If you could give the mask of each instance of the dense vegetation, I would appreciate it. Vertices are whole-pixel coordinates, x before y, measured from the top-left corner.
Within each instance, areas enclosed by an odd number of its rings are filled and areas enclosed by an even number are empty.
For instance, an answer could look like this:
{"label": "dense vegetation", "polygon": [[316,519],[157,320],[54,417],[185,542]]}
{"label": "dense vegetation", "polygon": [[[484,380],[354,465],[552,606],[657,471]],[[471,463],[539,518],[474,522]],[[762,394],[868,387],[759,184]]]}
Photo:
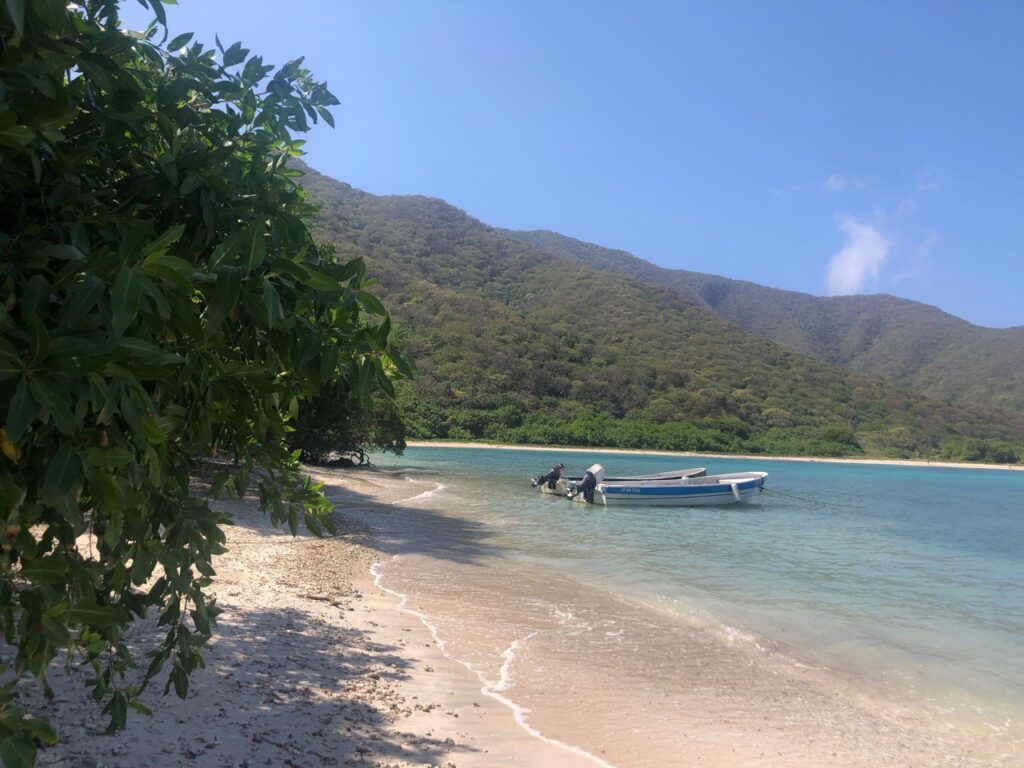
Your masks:
{"label": "dense vegetation", "polygon": [[[303,220],[311,213],[285,161],[299,150],[293,136],[321,118],[329,122],[334,97],[295,60],[276,70],[237,44],[210,50],[182,35],[166,42],[161,5],[148,0],[159,21],[142,37],[118,29],[117,0],[31,0],[0,6],[0,381],[0,531],[0,629],[5,645],[0,671],[0,757],[7,766],[29,766],[37,747],[57,738],[49,726],[21,710],[15,689],[23,676],[43,677],[57,655],[91,669],[90,692],[109,715],[112,730],[124,726],[129,707],[145,712],[139,693],[155,678],[183,697],[219,609],[208,597],[212,556],[223,551],[225,516],[189,491],[196,457],[222,457],[213,488],[240,495],[253,485],[273,520],[320,530],[330,506],[304,474],[286,440],[292,417],[306,399],[328,397],[354,415],[392,390],[391,379],[409,366],[391,346],[390,321],[379,300],[367,291],[363,262],[322,259]],[[136,663],[124,638],[124,628],[151,608],[158,614],[164,638],[130,679],[124,673]]]}
{"label": "dense vegetation", "polygon": [[618,275],[531,245],[477,221],[441,201],[420,197],[376,197],[311,172],[302,182],[322,206],[315,232],[336,244],[340,254],[364,256],[380,280],[379,290],[409,334],[408,348],[420,368],[417,380],[398,389],[410,436],[538,443],[830,455],[942,456],[959,459],[978,454],[978,445],[1008,461],[1019,453],[1024,424],[1019,416],[921,396],[794,352],[746,332],[674,289]]}
{"label": "dense vegetation", "polygon": [[681,295],[754,334],[769,338],[786,348],[940,398],[949,398],[972,404],[1024,411],[1024,327],[997,329],[979,327],[927,305],[886,295],[819,297],[701,273],[661,268],[623,251],[607,249],[550,232],[509,232],[511,236],[558,256],[673,289]]}

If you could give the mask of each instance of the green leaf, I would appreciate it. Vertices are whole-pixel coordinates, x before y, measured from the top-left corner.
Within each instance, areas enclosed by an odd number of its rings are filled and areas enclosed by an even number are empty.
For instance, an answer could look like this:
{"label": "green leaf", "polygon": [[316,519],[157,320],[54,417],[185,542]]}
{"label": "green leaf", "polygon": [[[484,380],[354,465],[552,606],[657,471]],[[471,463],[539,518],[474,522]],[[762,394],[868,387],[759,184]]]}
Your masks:
{"label": "green leaf", "polygon": [[100,279],[92,275],[85,275],[82,281],[69,290],[67,302],[65,306],[65,314],[67,323],[74,323],[82,318],[95,307],[102,297],[104,292],[104,284]]}
{"label": "green leaf", "polygon": [[300,278],[304,284],[317,290],[335,292],[339,292],[343,289],[338,280],[308,265],[303,265],[302,268],[304,275]]}
{"label": "green leaf", "polygon": [[357,294],[360,304],[368,311],[381,316],[385,316],[388,314],[386,309],[377,297],[372,294],[365,291],[359,291]]}
{"label": "green leaf", "polygon": [[96,447],[89,447],[83,453],[83,457],[88,464],[98,467],[105,468],[117,468],[122,466],[133,460],[134,456],[133,452],[127,449],[118,447],[110,447],[106,448]]}
{"label": "green leaf", "polygon": [[387,346],[391,330],[391,322],[389,316],[385,316],[384,320],[378,328],[377,331],[377,342],[379,346],[383,348]]}
{"label": "green leaf", "polygon": [[141,220],[133,219],[121,233],[118,246],[118,254],[121,264],[134,264],[141,256],[146,245],[151,241],[154,225],[152,221],[145,219]]}
{"label": "green leaf", "polygon": [[125,337],[119,343],[117,348],[128,350],[133,358],[149,366],[158,366],[177,365],[184,362],[184,358],[177,354],[166,350],[152,343],[137,338]]}
{"label": "green leaf", "polygon": [[44,276],[37,274],[28,280],[25,286],[21,302],[22,316],[26,318],[33,315],[45,315],[49,304],[50,285]]}
{"label": "green leaf", "polygon": [[68,244],[55,244],[43,248],[40,252],[48,258],[64,260],[73,260],[80,261],[85,259],[84,254],[77,248]]}
{"label": "green leaf", "polygon": [[0,740],[0,760],[6,768],[31,768],[35,761],[36,750],[32,741],[28,734],[17,733],[14,735]]}
{"label": "green leaf", "polygon": [[189,682],[188,676],[184,669],[175,664],[170,676],[176,695],[182,699],[186,698],[188,692]]}
{"label": "green leaf", "polygon": [[390,349],[386,355],[394,364],[397,370],[407,379],[412,379],[414,376],[414,369],[412,364],[402,353],[395,349]]}
{"label": "green leaf", "polygon": [[127,700],[123,692],[117,691],[113,696],[104,711],[109,713],[111,719],[105,733],[110,734],[125,728],[127,721],[127,715],[128,705]]}
{"label": "green leaf", "polygon": [[223,241],[215,248],[213,253],[210,258],[210,269],[215,270],[223,261],[230,261],[231,257],[237,252],[241,245],[242,241],[242,232],[235,232]]}
{"label": "green leaf", "polygon": [[94,601],[81,601],[68,610],[67,618],[70,623],[88,626],[101,630],[116,626],[121,626],[129,621],[130,617],[127,611],[115,606],[100,606]]}
{"label": "green leaf", "polygon": [[166,50],[172,52],[176,52],[178,51],[190,42],[193,37],[193,33],[190,32],[181,34],[173,38],[166,46]]}
{"label": "green leaf", "polygon": [[81,460],[71,446],[65,444],[60,447],[47,468],[44,479],[44,487],[47,497],[58,498],[70,492],[78,481],[81,474]]}
{"label": "green leaf", "polygon": [[105,472],[93,472],[92,478],[88,488],[94,507],[98,509],[104,514],[110,516],[120,511],[124,505],[123,495],[115,478]]}
{"label": "green leaf", "polygon": [[10,512],[22,504],[26,496],[25,488],[18,482],[11,478],[0,475],[0,511],[6,513]]}
{"label": "green leaf", "polygon": [[30,335],[30,351],[33,362],[37,363],[42,361],[48,355],[50,340],[46,327],[36,314],[29,317]]}
{"label": "green leaf", "polygon": [[58,584],[63,582],[67,573],[67,562],[62,554],[52,554],[34,559],[22,564],[21,574],[32,581],[41,584]]}
{"label": "green leaf", "polygon": [[169,4],[176,4],[176,0],[151,0],[147,0],[157,18],[157,20],[165,29],[167,25],[167,20],[164,7],[163,9],[163,2],[167,2]]}
{"label": "green leaf", "polygon": [[342,266],[336,273],[336,279],[340,282],[344,282],[360,274],[365,268],[362,258],[357,258],[349,261]]}
{"label": "green leaf", "polygon": [[0,374],[10,374],[17,373],[23,370],[23,363],[15,348],[11,344],[0,336]]}
{"label": "green leaf", "polygon": [[130,707],[141,714],[150,717],[154,714],[152,710],[137,700],[132,700],[128,702]]}
{"label": "green leaf", "polygon": [[268,327],[272,329],[274,325],[281,317],[281,309],[280,296],[271,282],[265,282],[263,286],[263,301],[268,317]]}
{"label": "green leaf", "polygon": [[84,529],[84,522],[78,500],[71,495],[67,495],[55,500],[49,500],[49,502],[60,517],[64,519],[74,529],[76,533],[81,533]]}
{"label": "green leaf", "polygon": [[69,370],[81,373],[97,370],[107,363],[115,360],[115,351],[118,345],[106,338],[93,336],[58,336],[51,340],[48,365],[60,370]]}
{"label": "green leaf", "polygon": [[17,37],[20,38],[24,33],[24,19],[26,7],[26,0],[6,0],[6,7],[9,15],[15,27]]}
{"label": "green leaf", "polygon": [[187,292],[193,289],[192,280],[196,272],[194,265],[180,258],[164,254],[154,254],[146,259],[141,268],[144,273],[170,282],[182,290]]}
{"label": "green leaf", "polygon": [[245,60],[250,50],[242,48],[240,42],[236,42],[229,47],[223,54],[223,65],[225,68],[233,66]]}
{"label": "green leaf", "polygon": [[324,107],[320,106],[317,107],[317,111],[322,119],[331,127],[334,128],[335,126],[335,121],[333,116],[331,112]]}
{"label": "green leaf", "polygon": [[237,304],[240,293],[242,274],[241,268],[236,267],[221,267],[216,272],[217,280],[212,300],[205,316],[206,324],[206,334],[209,335],[216,331],[233,307]]}
{"label": "green leaf", "polygon": [[152,443],[158,444],[166,441],[167,435],[158,422],[154,419],[147,417],[142,422],[143,433],[147,440]]}
{"label": "green leaf", "polygon": [[196,190],[202,182],[202,177],[197,171],[190,171],[181,185],[179,189],[179,194],[185,196]]}
{"label": "green leaf", "polygon": [[69,435],[73,433],[75,428],[75,420],[67,394],[55,388],[36,375],[29,382],[31,392],[36,402],[48,411],[58,429],[62,434]]}
{"label": "green leaf", "polygon": [[51,746],[57,743],[58,737],[54,728],[47,721],[32,717],[25,717],[20,723],[21,729],[43,743]]}
{"label": "green leaf", "polygon": [[245,249],[243,254],[242,269],[247,274],[257,267],[261,265],[265,258],[266,252],[266,246],[264,238],[264,229],[262,224],[253,224],[248,228],[245,240]]}
{"label": "green leaf", "polygon": [[16,442],[20,439],[36,412],[37,405],[30,391],[29,384],[27,378],[22,378],[17,385],[14,396],[10,400],[5,428],[8,439],[12,442]]}
{"label": "green leaf", "polygon": [[111,549],[115,548],[119,542],[123,532],[124,522],[124,515],[119,511],[110,516],[107,522],[107,526],[101,540],[105,544]]}
{"label": "green leaf", "polygon": [[131,269],[124,268],[120,271],[113,287],[111,297],[112,325],[115,334],[121,336],[135,318],[139,310],[142,294],[142,287]]}
{"label": "green leaf", "polygon": [[171,245],[179,240],[185,230],[185,225],[181,224],[170,228],[154,241],[145,247],[143,251],[143,256],[148,257],[155,254],[158,255],[164,253]]}

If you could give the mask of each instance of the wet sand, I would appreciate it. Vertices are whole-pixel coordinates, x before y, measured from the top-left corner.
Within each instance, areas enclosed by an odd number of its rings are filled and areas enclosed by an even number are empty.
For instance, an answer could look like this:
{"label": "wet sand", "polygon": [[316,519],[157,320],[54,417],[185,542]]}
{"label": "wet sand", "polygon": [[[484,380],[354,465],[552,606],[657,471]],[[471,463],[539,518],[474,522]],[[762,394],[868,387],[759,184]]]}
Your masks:
{"label": "wet sand", "polygon": [[438,448],[478,448],[550,452],[555,451],[569,451],[583,453],[605,453],[610,452],[632,455],[671,456],[699,458],[735,459],[765,461],[818,462],[827,463],[933,467],[971,469],[1009,470],[1024,471],[1024,464],[994,464],[970,462],[949,462],[925,460],[910,460],[875,458],[847,458],[792,456],[772,456],[760,454],[726,454],[679,451],[664,451],[614,448],[610,447],[604,448],[502,444],[482,442],[430,441],[411,441],[407,444],[411,447]]}
{"label": "wet sand", "polygon": [[[215,592],[224,611],[206,658],[208,667],[195,673],[186,701],[152,691],[145,701],[157,712],[152,719],[131,713],[127,732],[104,737],[105,719],[81,686],[83,676],[54,670],[50,680],[57,698],[45,706],[33,686],[24,690],[25,703],[52,718],[64,740],[39,758],[40,766],[275,766],[360,765],[383,766],[773,766],[1007,766],[1020,764],[1021,752],[990,750],[956,732],[944,732],[918,712],[882,706],[828,671],[798,664],[773,650],[721,637],[686,622],[664,620],[647,607],[512,560],[493,548],[486,528],[450,510],[442,481],[385,470],[313,471],[339,509],[340,535],[325,540],[273,530],[251,501],[224,504],[238,523],[228,531],[229,553],[217,558]],[[130,639],[142,651],[156,627],[139,626]]]}

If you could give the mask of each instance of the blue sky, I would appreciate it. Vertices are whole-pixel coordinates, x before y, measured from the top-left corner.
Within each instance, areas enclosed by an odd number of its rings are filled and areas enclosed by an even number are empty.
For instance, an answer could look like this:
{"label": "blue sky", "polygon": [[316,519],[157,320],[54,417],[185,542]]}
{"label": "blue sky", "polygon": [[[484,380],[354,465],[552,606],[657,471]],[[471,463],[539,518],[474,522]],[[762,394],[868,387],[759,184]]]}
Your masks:
{"label": "blue sky", "polygon": [[[441,197],[491,225],[521,229],[548,229],[633,253],[663,266],[708,272],[814,294],[887,292],[933,304],[984,326],[1024,325],[1024,142],[1024,4],[1017,2],[733,2],[677,3],[368,1],[364,2],[183,0],[168,10],[172,34],[195,30],[200,41],[242,42],[274,64],[305,54],[309,68],[340,97],[336,130],[319,126],[308,138],[308,162],[321,171],[374,193],[415,193]],[[126,3],[126,21],[135,26],[146,15]]]}

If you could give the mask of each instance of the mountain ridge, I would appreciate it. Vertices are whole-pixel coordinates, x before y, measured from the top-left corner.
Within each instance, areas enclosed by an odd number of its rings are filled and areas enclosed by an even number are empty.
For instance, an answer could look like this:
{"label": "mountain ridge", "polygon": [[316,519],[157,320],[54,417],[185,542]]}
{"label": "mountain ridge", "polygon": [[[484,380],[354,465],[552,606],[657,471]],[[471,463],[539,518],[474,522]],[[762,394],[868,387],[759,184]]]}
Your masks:
{"label": "mountain ridge", "polygon": [[795,352],[747,332],[676,289],[616,274],[535,247],[440,200],[421,196],[375,196],[309,170],[301,181],[321,208],[314,227],[318,238],[335,244],[339,258],[363,257],[379,283],[376,289],[408,336],[408,349],[421,369],[419,378],[399,390],[413,437],[487,439],[517,442],[832,455],[938,455],[976,439],[1024,442],[1024,420],[1006,414],[931,400]]}
{"label": "mountain ridge", "polygon": [[670,287],[751,332],[802,353],[938,397],[989,403],[1003,408],[1024,409],[1024,325],[998,329],[975,325],[932,305],[886,294],[823,297],[705,273],[661,267],[625,251],[607,248],[545,230],[527,231],[505,230],[512,236],[541,248],[600,268]]}

